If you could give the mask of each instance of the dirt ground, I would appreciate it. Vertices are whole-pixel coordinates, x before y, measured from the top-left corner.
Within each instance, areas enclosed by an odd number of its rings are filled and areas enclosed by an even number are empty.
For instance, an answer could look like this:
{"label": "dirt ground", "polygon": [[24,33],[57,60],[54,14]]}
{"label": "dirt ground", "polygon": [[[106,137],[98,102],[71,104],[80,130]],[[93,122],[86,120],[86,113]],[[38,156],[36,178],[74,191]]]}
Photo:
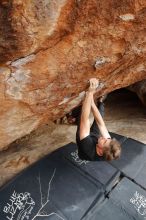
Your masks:
{"label": "dirt ground", "polygon": [[[58,125],[53,123],[48,123],[30,134],[30,135],[19,140],[12,144],[9,149],[3,152],[0,152],[0,186],[4,185],[5,183],[22,170],[41,158],[56,149],[70,142],[75,142],[76,125],[68,125],[62,124]],[[146,108],[141,103],[136,94],[126,90],[118,90],[118,91],[111,93],[108,97],[105,103],[105,121],[109,131],[117,133],[137,140],[142,142],[146,144]]]}

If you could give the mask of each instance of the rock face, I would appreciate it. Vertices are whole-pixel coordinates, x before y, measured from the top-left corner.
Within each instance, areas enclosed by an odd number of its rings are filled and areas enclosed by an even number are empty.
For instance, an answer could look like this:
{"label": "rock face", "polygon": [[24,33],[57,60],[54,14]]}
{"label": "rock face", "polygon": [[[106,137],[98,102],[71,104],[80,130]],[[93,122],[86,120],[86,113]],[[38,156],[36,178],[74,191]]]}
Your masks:
{"label": "rock face", "polygon": [[49,120],[53,120],[62,116],[80,103],[87,85],[87,80],[91,77],[98,77],[102,82],[102,88],[97,92],[97,96],[132,84],[141,80],[146,79],[146,0],[121,1],[113,0],[89,0],[85,1],[81,0],[35,0],[31,1],[27,0],[1,0],[0,5],[0,60],[1,64],[0,69],[0,99],[1,103],[0,112],[0,150],[3,150],[9,144],[15,140],[29,133],[40,125]]}

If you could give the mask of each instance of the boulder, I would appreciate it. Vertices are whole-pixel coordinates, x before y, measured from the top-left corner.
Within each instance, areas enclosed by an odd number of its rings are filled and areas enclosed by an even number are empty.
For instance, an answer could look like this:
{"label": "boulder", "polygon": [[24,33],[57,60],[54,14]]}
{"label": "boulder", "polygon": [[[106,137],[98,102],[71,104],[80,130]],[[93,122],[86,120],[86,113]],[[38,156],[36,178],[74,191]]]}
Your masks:
{"label": "boulder", "polygon": [[97,96],[104,94],[123,87],[126,87],[136,82],[146,79],[146,1],[142,0],[123,1],[111,0],[89,0],[85,1],[81,0],[36,0],[32,1],[26,0],[1,0],[0,5],[0,60],[1,64],[0,69],[0,99],[1,103],[0,112],[0,150],[6,149],[9,144],[19,138],[29,133],[43,124],[49,121],[53,121],[69,112],[82,101],[88,83],[88,79],[92,77],[96,77],[100,79],[102,87],[97,91]]}

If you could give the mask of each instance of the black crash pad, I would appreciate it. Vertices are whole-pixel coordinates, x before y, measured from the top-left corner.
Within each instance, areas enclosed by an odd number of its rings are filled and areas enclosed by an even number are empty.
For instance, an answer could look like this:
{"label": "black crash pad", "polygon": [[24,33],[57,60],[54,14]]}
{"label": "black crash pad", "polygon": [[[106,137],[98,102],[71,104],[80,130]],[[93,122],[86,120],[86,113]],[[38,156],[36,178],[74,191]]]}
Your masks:
{"label": "black crash pad", "polygon": [[[78,220],[82,218],[85,214],[92,206],[96,200],[97,205],[103,198],[103,187],[98,181],[94,181],[91,176],[88,176],[85,172],[81,172],[78,168],[60,155],[61,150],[59,150],[58,153],[56,152],[49,155],[25,170],[4,187],[0,189],[0,220],[4,220],[8,219],[13,220],[24,220],[28,219],[32,220],[45,219],[53,219]],[[68,149],[72,144],[67,146]]]}
{"label": "black crash pad", "polygon": [[[139,176],[141,177],[142,175],[146,180],[146,172],[143,172],[143,168],[145,164],[146,152],[146,145],[138,141],[128,138],[122,144],[122,151],[121,158],[110,163],[111,164],[122,172],[123,174],[131,179],[133,179],[138,182]],[[146,188],[146,181],[144,184],[143,180],[141,183],[143,187],[145,186]]]}
{"label": "black crash pad", "polygon": [[123,207],[118,206],[110,200],[109,199],[105,199],[100,205],[95,205],[93,209],[88,213],[84,219],[85,220],[131,220],[134,219],[121,208]]}
{"label": "black crash pad", "polygon": [[89,211],[84,220],[135,220],[145,220],[146,218],[146,191],[144,190],[136,184],[127,178],[123,178],[117,185],[110,193],[108,198],[103,201],[100,205],[96,205]]}
{"label": "black crash pad", "polygon": [[122,135],[111,132],[109,132],[111,136],[111,137],[117,139],[121,144],[128,138]]}
{"label": "black crash pad", "polygon": [[[90,161],[82,160],[78,157],[78,153],[76,144],[70,144],[70,146],[66,148],[63,152],[64,157],[82,172],[86,173],[87,176],[89,176],[95,180],[95,182],[99,182],[102,184],[103,188],[108,193],[115,184],[119,178],[120,174],[120,172],[115,168],[111,165],[105,161]],[[57,151],[56,153],[58,153]]]}
{"label": "black crash pad", "polygon": [[[134,181],[144,188],[145,190],[146,188],[146,162],[145,162],[139,173],[138,173],[134,179]],[[146,161],[146,156],[145,159]]]}
{"label": "black crash pad", "polygon": [[[146,154],[146,150],[145,145],[123,136],[112,133],[112,137],[116,138],[122,143],[123,151],[121,159],[113,162],[111,164],[104,161],[87,161],[81,160],[78,156],[76,144],[72,143],[66,145],[40,160],[17,176],[0,190],[0,220],[42,220],[54,220],[65,219],[63,220],[95,219],[99,220],[103,219],[108,220],[129,220],[131,219],[142,220],[141,216],[146,217],[146,207],[145,203],[146,199],[146,191],[141,188],[136,184],[126,178],[122,179],[114,189],[112,188],[117,180],[119,179],[120,171],[126,176],[127,176],[143,186],[146,185],[145,180],[146,176],[144,171],[146,167],[146,163],[144,161]],[[106,193],[109,193],[109,199],[105,199]]]}
{"label": "black crash pad", "polygon": [[[115,188],[114,191],[113,189],[109,195],[109,200],[117,206],[119,206],[121,210],[122,210],[129,216],[131,216],[131,219],[140,220],[145,220],[146,218],[146,191],[144,190],[136,184],[127,178],[123,178],[118,184]],[[119,220],[118,217],[117,220]]]}

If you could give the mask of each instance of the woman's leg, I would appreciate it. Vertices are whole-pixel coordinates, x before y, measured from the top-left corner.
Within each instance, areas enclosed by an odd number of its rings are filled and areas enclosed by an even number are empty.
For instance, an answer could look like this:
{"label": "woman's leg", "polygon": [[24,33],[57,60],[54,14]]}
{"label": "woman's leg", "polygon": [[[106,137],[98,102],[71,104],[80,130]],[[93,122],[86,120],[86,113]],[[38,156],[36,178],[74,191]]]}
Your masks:
{"label": "woman's leg", "polygon": [[80,141],[79,133],[80,127],[80,120],[81,116],[82,106],[77,107],[74,111],[73,109],[73,115],[77,116],[76,117],[77,130],[76,133],[76,142]]}
{"label": "woman's leg", "polygon": [[[95,120],[95,118],[93,122],[93,123],[90,129],[90,132],[95,134],[97,136],[100,134],[99,131],[98,125],[97,124]],[[104,103],[103,102],[99,102],[98,101],[97,106],[102,117],[104,117]]]}

